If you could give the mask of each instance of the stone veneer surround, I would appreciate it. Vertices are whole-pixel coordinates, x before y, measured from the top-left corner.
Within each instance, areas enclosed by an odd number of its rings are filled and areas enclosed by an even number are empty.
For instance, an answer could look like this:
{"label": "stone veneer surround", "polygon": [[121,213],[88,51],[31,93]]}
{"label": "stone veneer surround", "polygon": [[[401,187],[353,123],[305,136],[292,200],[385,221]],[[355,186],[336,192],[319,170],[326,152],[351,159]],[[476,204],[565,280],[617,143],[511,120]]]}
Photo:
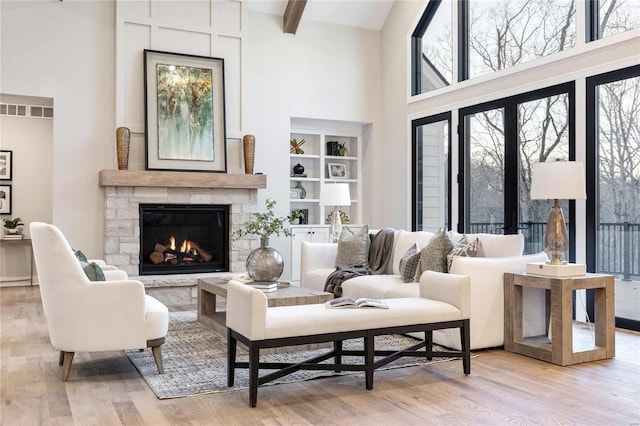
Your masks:
{"label": "stone veneer surround", "polygon": [[[266,187],[266,177],[262,176],[256,177],[257,183],[239,184],[233,182],[233,175],[226,175],[202,173],[179,173],[180,178],[193,176],[192,187],[187,187],[183,179],[176,179],[178,174],[171,172],[150,172],[106,171],[100,173],[100,186],[104,187],[105,201],[105,230],[104,253],[106,263],[126,271],[130,278],[140,280],[147,286],[172,286],[195,285],[197,278],[212,274],[180,274],[139,276],[139,253],[140,249],[139,204],[153,203],[158,204],[206,204],[230,206],[230,234],[242,223],[250,219],[252,214],[258,211],[257,204],[257,188]],[[230,251],[229,258],[231,271],[244,271],[246,258],[252,249],[252,239],[241,239],[229,243]],[[245,182],[248,176],[239,175]],[[221,187],[214,187],[218,180]],[[140,176],[145,176],[141,182]]]}

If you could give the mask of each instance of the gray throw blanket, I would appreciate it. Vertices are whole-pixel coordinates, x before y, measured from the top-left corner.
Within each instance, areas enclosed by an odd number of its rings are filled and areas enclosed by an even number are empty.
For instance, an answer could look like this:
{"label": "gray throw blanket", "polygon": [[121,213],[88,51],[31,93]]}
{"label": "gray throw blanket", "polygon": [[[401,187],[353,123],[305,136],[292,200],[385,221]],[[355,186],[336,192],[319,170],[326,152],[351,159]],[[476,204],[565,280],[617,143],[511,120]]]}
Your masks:
{"label": "gray throw blanket", "polygon": [[325,285],[324,291],[333,293],[337,297],[342,297],[342,290],[341,286],[343,282],[351,278],[366,275],[379,274],[383,274],[386,270],[392,256],[394,228],[386,228],[381,230],[374,236],[370,247],[368,259],[368,268],[361,265],[338,265],[337,269],[328,276]]}

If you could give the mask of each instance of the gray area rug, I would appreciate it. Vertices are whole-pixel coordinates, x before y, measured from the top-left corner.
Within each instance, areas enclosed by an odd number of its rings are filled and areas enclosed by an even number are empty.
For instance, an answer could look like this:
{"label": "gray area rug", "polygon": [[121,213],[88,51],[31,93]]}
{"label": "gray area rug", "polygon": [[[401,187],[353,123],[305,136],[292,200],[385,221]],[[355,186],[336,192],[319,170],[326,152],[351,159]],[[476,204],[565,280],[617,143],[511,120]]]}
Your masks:
{"label": "gray area rug", "polygon": [[[195,311],[170,312],[169,332],[162,348],[165,374],[159,375],[151,351],[127,351],[127,356],[159,399],[174,398],[200,394],[246,389],[248,388],[248,378],[247,369],[236,369],[235,387],[227,388],[226,338],[197,322]],[[298,362],[324,352],[329,349],[320,349],[311,351],[299,351],[261,356],[261,361],[288,362]],[[282,383],[288,383],[341,374],[359,374],[363,376],[362,372],[338,373],[327,371],[298,371],[264,386]],[[404,348],[418,341],[410,337],[398,335],[376,337],[376,349],[385,349]],[[418,358],[407,357],[396,360],[382,369],[395,368],[454,360],[455,358],[441,357],[428,361]],[[344,349],[362,349],[362,339],[345,340]],[[238,342],[238,361],[248,361],[246,347]],[[344,361],[353,362],[347,357],[343,357]],[[269,370],[261,370],[261,375]],[[434,350],[439,348],[434,344]]]}

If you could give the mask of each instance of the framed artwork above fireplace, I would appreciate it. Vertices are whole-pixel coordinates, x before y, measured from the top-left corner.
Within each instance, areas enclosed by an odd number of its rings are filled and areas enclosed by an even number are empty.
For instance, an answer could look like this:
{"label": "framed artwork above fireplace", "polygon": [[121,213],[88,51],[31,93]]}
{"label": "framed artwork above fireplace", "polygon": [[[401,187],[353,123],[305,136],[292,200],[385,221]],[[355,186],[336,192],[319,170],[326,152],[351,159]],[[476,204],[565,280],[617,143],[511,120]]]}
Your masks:
{"label": "framed artwork above fireplace", "polygon": [[146,170],[176,170],[227,173],[226,148],[224,75],[224,60],[219,58],[164,52],[144,49]]}

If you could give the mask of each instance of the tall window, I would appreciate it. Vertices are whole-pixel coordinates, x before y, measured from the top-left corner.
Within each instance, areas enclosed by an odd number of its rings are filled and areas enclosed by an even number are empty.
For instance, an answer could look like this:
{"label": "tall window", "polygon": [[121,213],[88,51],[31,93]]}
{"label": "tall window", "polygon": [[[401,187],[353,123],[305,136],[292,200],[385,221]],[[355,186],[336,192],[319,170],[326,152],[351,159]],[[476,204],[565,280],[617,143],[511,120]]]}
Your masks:
{"label": "tall window", "polygon": [[590,32],[589,40],[594,40],[604,38],[636,28],[640,28],[640,3],[636,0],[590,0],[587,4],[587,12],[590,17],[588,29]]}
{"label": "tall window", "polygon": [[412,36],[412,58],[414,74],[412,95],[415,95],[443,87],[451,84],[453,79],[452,34],[452,11],[451,6],[452,0],[431,0]]}
{"label": "tall window", "polygon": [[640,330],[640,292],[638,288],[640,277],[640,65],[587,79],[587,93],[588,129],[594,129],[588,136],[587,147],[588,217],[587,250],[589,271],[615,274],[616,326]]}
{"label": "tall window", "polygon": [[450,186],[449,182],[450,170],[451,118],[450,113],[445,113],[412,121],[413,163],[412,169],[413,181],[413,211],[412,226],[413,230],[425,230],[434,231],[442,227],[449,229],[451,221],[450,212]]}
{"label": "tall window", "polygon": [[471,78],[503,69],[573,47],[575,43],[576,24],[575,19],[575,0],[469,0],[468,5],[468,77]]}
{"label": "tall window", "polygon": [[[460,231],[505,234],[523,233],[525,237],[525,253],[542,252],[547,217],[551,206],[545,201],[535,201],[530,199],[531,171],[534,163],[559,159],[568,160],[573,154],[573,84],[569,83],[465,108],[460,111],[461,133],[460,150],[461,154],[462,186],[460,190]],[[561,205],[572,226],[574,213],[568,202],[564,199]]]}

